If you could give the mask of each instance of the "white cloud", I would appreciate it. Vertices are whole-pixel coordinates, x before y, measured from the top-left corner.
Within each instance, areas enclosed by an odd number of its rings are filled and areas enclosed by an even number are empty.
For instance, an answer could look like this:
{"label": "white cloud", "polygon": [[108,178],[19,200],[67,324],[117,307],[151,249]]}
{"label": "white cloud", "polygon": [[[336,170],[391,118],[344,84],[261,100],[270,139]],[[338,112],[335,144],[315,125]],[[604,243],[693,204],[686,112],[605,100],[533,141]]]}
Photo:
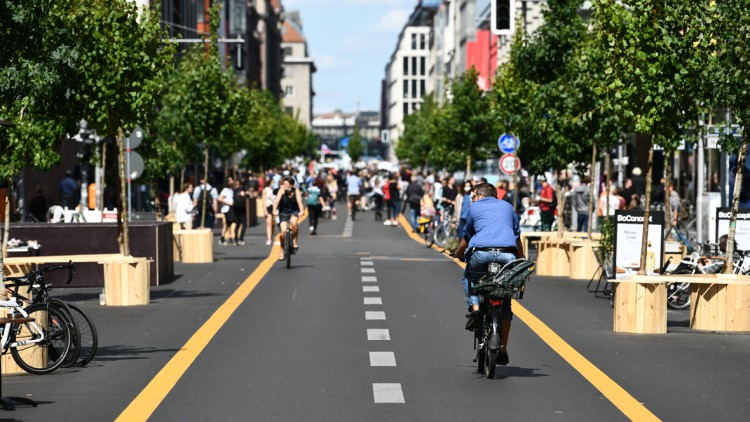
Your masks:
{"label": "white cloud", "polygon": [[314,59],[316,67],[321,71],[334,71],[346,69],[352,67],[353,61],[345,58],[329,55],[325,55]]}
{"label": "white cloud", "polygon": [[407,9],[393,9],[380,18],[376,24],[372,28],[373,31],[390,33],[399,33],[410,16],[411,11]]}

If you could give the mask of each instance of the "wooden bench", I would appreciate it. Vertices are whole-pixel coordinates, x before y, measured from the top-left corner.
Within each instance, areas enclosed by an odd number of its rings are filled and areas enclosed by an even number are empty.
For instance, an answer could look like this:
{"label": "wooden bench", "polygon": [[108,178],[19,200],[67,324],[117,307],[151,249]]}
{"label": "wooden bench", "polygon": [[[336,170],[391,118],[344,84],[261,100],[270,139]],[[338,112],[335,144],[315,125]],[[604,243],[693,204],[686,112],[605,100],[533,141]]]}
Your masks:
{"label": "wooden bench", "polygon": [[570,279],[590,280],[594,277],[599,267],[598,263],[595,256],[595,252],[594,248],[599,246],[599,242],[586,239],[579,239],[570,242],[571,259],[570,260]]}
{"label": "wooden bench", "polygon": [[712,331],[739,332],[750,331],[750,276],[743,276],[719,274],[694,274],[696,275],[635,276],[625,280],[615,280],[614,323],[614,331],[633,333],[666,333],[666,283],[689,282],[691,287],[690,325],[692,329]]}
{"label": "wooden bench", "polygon": [[31,271],[33,264],[41,265],[46,264],[61,264],[70,261],[74,263],[87,262],[102,264],[104,272],[104,289],[106,304],[110,306],[120,306],[141,305],[150,303],[150,288],[149,284],[151,260],[119,254],[89,254],[85,255],[33,256],[27,257],[10,257],[5,259],[6,271],[6,276],[21,276]]}

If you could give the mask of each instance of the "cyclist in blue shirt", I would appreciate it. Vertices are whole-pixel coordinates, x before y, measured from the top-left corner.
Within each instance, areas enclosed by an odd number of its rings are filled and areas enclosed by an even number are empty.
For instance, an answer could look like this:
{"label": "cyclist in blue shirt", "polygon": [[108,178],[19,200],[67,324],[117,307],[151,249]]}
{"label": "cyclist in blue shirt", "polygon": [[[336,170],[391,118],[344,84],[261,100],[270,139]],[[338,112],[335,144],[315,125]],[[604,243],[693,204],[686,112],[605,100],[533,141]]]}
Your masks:
{"label": "cyclist in blue shirt", "polygon": [[353,204],[358,204],[360,197],[361,192],[362,182],[355,171],[350,171],[346,178],[347,194],[349,200],[347,204],[350,215],[351,213],[351,208]]}
{"label": "cyclist in blue shirt", "polygon": [[[510,203],[497,199],[496,187],[488,183],[481,183],[475,189],[473,202],[469,208],[461,241],[456,256],[467,263],[464,274],[463,283],[469,309],[468,320],[465,329],[474,331],[480,324],[479,297],[470,293],[470,287],[478,281],[487,271],[489,263],[494,262],[503,265],[515,259],[524,257],[523,245],[520,241],[520,226],[519,219]],[[511,300],[504,300],[501,311],[502,348],[498,355],[498,364],[508,364],[507,345],[512,320]]]}

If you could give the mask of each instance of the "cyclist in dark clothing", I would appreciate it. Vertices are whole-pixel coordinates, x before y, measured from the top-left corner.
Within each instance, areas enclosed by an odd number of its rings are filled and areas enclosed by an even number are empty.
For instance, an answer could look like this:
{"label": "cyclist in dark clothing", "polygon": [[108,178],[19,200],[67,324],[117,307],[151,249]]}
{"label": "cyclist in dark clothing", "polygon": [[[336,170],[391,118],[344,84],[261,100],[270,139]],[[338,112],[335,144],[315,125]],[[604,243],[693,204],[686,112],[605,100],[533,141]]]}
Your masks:
{"label": "cyclist in dark clothing", "polygon": [[278,260],[284,260],[284,237],[287,227],[290,227],[293,235],[293,247],[295,251],[298,247],[298,225],[297,223],[299,216],[303,209],[301,194],[299,190],[294,188],[294,183],[292,178],[288,176],[282,179],[280,183],[280,188],[273,205],[273,215],[279,217],[280,232],[279,237],[281,245],[281,254]]}

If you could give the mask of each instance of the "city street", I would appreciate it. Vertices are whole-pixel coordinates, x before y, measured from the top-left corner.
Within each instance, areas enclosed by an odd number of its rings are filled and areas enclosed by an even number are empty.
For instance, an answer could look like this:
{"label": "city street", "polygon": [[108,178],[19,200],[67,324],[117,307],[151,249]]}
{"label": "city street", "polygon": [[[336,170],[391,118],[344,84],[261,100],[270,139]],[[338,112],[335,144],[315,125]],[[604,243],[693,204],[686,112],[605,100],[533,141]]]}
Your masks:
{"label": "city street", "polygon": [[[603,421],[654,418],[679,421],[745,421],[750,419],[750,335],[693,332],[689,328],[687,311],[670,311],[667,335],[625,335],[612,332],[612,309],[607,299],[597,299],[585,291],[586,281],[531,276],[524,300],[514,303],[515,316],[509,347],[510,365],[498,368],[496,380],[476,374],[471,334],[464,330],[466,308],[460,282],[461,268],[445,256],[416,242],[400,227],[388,227],[373,221],[373,213],[360,213],[348,236],[346,219],[322,220],[317,236],[308,236],[307,220],[301,226],[300,249],[288,270],[264,244],[264,227],[254,227],[247,234],[245,247],[217,246],[213,264],[176,264],[176,280],[152,289],[150,306],[119,308],[98,306],[98,289],[53,290],[53,295],[74,302],[90,312],[99,329],[99,355],[85,368],[61,369],[47,376],[3,376],[3,394],[37,399],[38,408],[21,407],[0,413],[0,419],[26,421],[91,421],[148,419],[158,421],[254,420],[313,421],[395,421],[526,420]],[[347,214],[340,205],[339,216]]]}

